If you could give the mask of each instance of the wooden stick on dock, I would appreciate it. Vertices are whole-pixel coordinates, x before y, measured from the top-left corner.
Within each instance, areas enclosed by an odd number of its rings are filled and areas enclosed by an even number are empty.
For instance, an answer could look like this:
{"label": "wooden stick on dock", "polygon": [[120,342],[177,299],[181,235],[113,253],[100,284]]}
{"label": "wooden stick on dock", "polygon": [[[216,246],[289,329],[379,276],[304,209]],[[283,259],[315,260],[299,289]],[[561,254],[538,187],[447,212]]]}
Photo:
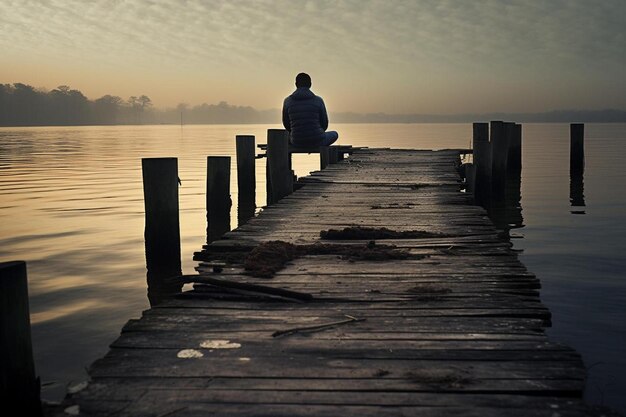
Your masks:
{"label": "wooden stick on dock", "polygon": [[2,353],[0,357],[0,399],[5,410],[15,410],[16,415],[42,416],[40,400],[40,385],[35,373],[31,336],[26,264],[23,260],[0,263],[0,349]]}

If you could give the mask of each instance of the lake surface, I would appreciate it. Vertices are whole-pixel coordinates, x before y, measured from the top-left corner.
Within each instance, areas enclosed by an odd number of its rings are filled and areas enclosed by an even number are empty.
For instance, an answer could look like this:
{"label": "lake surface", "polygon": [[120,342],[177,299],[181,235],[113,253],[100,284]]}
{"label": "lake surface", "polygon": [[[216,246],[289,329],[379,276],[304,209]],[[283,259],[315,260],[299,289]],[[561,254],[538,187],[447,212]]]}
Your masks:
{"label": "lake surface", "polygon": [[[238,134],[255,134],[258,143],[265,143],[266,131],[271,125],[201,125],[193,126],[38,127],[34,128],[0,128],[0,261],[27,260],[28,266],[31,316],[36,368],[44,384],[43,397],[56,401],[64,395],[66,385],[86,379],[85,367],[106,353],[127,319],[140,317],[141,311],[148,308],[143,232],[144,222],[141,165],[142,157],[177,157],[179,165],[182,254],[183,273],[194,273],[192,254],[206,242],[205,188],[206,156],[235,155],[234,137]],[[514,248],[524,250],[520,260],[543,281],[542,298],[553,314],[552,339],[571,345],[581,353],[590,372],[585,395],[588,401],[626,411],[626,172],[623,162],[626,151],[626,124],[586,124],[584,193],[585,207],[570,207],[569,126],[562,124],[524,124],[523,129],[522,211],[524,228],[512,230]],[[472,129],[470,124],[347,124],[331,126],[340,132],[340,143],[364,146],[432,149],[469,147]],[[319,168],[319,156],[295,155],[294,166],[299,176]],[[264,160],[257,160],[257,207],[265,202]],[[232,196],[236,203],[236,176],[233,157]],[[232,207],[232,226],[236,225],[236,207]]]}

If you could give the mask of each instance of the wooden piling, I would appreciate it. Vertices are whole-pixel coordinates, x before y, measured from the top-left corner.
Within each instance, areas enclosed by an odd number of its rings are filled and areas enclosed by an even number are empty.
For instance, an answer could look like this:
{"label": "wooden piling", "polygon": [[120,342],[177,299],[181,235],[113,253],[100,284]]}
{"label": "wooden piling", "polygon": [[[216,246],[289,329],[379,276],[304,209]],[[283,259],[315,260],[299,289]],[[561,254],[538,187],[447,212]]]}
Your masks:
{"label": "wooden piling", "polygon": [[489,123],[473,123],[473,163],[475,172],[474,189],[474,194],[476,203],[485,205],[489,201],[491,190],[491,148],[489,140]]}
{"label": "wooden piling", "polygon": [[267,170],[269,187],[268,200],[268,204],[273,204],[293,192],[293,175],[290,168],[290,157],[288,148],[289,142],[288,134],[286,130],[278,129],[268,129],[267,148]]}
{"label": "wooden piling", "polygon": [[143,158],[142,162],[145,216],[145,241],[148,293],[148,297],[152,306],[157,305],[171,294],[180,291],[181,286],[172,284],[168,279],[181,273],[181,259],[179,213],[177,158]]}
{"label": "wooden piling", "polygon": [[149,263],[153,261],[157,264],[166,262],[170,264],[172,259],[177,259],[180,264],[180,237],[177,158],[143,158],[142,164],[145,216],[145,227],[146,257]]}
{"label": "wooden piling", "polygon": [[331,146],[330,148],[329,146],[329,164],[334,164],[338,162],[339,160],[339,155],[338,148],[336,147]]}
{"label": "wooden piling", "polygon": [[572,123],[570,126],[570,173],[572,176],[583,175],[584,171],[584,124],[580,123]]}
{"label": "wooden piling", "polygon": [[321,170],[325,169],[328,165],[330,160],[330,151],[328,146],[321,146],[320,149],[320,168]]}
{"label": "wooden piling", "polygon": [[272,192],[272,188],[269,163],[267,160],[267,156],[266,158],[265,176],[266,178],[266,205],[270,206],[273,202]]}
{"label": "wooden piling", "polygon": [[507,164],[507,171],[510,173],[516,173],[521,172],[522,164],[522,125],[515,123],[512,128],[512,133],[509,139],[509,144]]}
{"label": "wooden piling", "polygon": [[230,187],[230,169],[231,161],[230,157],[220,156],[207,156],[207,175],[206,198],[207,222],[208,222],[207,233],[207,243],[214,241],[230,230],[230,212],[231,208]]}
{"label": "wooden piling", "polygon": [[506,179],[506,170],[508,155],[508,139],[511,129],[510,124],[499,121],[491,121],[490,126],[490,137],[492,161],[491,176],[492,190],[491,201],[497,203],[504,202],[505,197]]}
{"label": "wooden piling", "polygon": [[466,192],[468,193],[472,193],[474,192],[475,184],[475,172],[476,172],[475,168],[476,168],[474,164],[470,163],[465,165],[465,172]]}
{"label": "wooden piling", "polygon": [[236,135],[237,178],[238,184],[238,203],[237,212],[239,225],[243,224],[249,219],[254,216],[255,208],[256,191],[255,162],[255,137],[251,135]]}
{"label": "wooden piling", "polygon": [[42,415],[40,399],[40,383],[36,376],[33,356],[31,335],[26,263],[22,261],[0,263],[0,346],[2,354],[0,356],[0,398],[4,410],[14,410],[18,415],[38,416]]}
{"label": "wooden piling", "polygon": [[[511,229],[523,227],[523,218],[521,206],[521,164],[518,166],[514,165],[511,169],[507,164],[507,171],[505,197],[504,214],[504,228]],[[516,124],[515,131],[515,137],[522,131],[519,129],[522,125]]]}
{"label": "wooden piling", "polygon": [[237,173],[238,187],[238,194],[255,195],[255,190],[256,179],[255,174],[255,137],[251,135],[236,135],[236,142]]}

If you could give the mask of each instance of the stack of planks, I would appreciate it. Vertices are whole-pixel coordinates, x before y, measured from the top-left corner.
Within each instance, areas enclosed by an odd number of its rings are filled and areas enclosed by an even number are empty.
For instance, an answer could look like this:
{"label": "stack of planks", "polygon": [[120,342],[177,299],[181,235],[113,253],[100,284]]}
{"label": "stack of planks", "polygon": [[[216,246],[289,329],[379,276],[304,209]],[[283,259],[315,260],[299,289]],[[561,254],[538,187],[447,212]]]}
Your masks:
{"label": "stack of planks", "polygon": [[[372,416],[566,416],[585,415],[588,411],[581,398],[586,373],[579,355],[568,347],[549,341],[543,329],[550,324],[550,312],[539,302],[540,281],[521,264],[508,241],[502,239],[482,208],[472,205],[470,196],[461,192],[458,173],[459,151],[361,149],[349,158],[305,178],[303,188],[262,211],[257,217],[204,248],[202,255],[244,251],[268,241],[280,240],[296,244],[319,243],[321,231],[352,226],[383,227],[397,231],[421,230],[437,234],[430,238],[381,240],[375,244],[391,244],[422,257],[388,261],[351,261],[332,255],[303,256],[290,262],[271,279],[252,278],[238,264],[217,268],[209,262],[197,266],[201,275],[312,294],[310,302],[214,292],[208,285],[196,284],[195,289],[144,313],[142,319],[129,321],[107,355],[90,366],[90,386],[71,397],[85,416]],[[351,240],[325,243],[363,244],[368,242]]]}

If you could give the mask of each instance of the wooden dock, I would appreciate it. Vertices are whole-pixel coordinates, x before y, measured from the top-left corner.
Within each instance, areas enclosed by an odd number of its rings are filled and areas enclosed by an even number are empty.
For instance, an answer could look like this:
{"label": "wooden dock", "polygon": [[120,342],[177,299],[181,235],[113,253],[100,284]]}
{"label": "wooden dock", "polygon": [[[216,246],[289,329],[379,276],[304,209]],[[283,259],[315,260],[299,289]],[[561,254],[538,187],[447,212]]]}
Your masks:
{"label": "wooden dock", "polygon": [[[220,267],[203,261],[198,269],[204,276],[291,290],[312,295],[313,299],[302,303],[286,297],[260,297],[252,291],[225,292],[204,284],[144,313],[142,319],[129,321],[107,355],[91,365],[89,387],[71,396],[84,416],[372,416],[586,416],[588,411],[581,399],[586,374],[580,356],[569,347],[549,341],[543,329],[550,325],[550,313],[539,299],[540,281],[522,265],[508,240],[499,235],[483,208],[471,204],[471,197],[461,191],[458,172],[459,150],[433,151],[361,149],[351,157],[302,179],[303,187],[204,249],[201,258],[219,258],[219,253],[243,252],[266,241],[280,240],[299,245],[320,242],[320,231],[355,226],[426,232],[423,237],[376,240],[375,245],[388,244],[409,252],[409,258],[381,261],[347,259],[333,254],[302,256],[290,262],[271,279],[247,276],[241,266]],[[367,245],[366,240],[324,241],[331,244]]]}

